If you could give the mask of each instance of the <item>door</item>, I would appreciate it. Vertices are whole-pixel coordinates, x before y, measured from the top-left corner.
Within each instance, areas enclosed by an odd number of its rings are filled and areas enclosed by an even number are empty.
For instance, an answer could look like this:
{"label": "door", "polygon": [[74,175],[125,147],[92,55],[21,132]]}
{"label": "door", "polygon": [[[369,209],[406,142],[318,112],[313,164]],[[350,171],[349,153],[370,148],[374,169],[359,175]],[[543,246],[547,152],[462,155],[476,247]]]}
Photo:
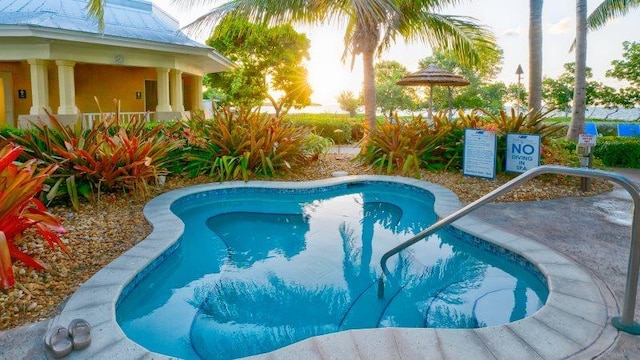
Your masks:
{"label": "door", "polygon": [[145,80],[145,111],[155,112],[158,104],[157,91],[157,80]]}
{"label": "door", "polygon": [[8,126],[14,126],[13,111],[13,94],[12,77],[10,72],[0,72],[0,127]]}

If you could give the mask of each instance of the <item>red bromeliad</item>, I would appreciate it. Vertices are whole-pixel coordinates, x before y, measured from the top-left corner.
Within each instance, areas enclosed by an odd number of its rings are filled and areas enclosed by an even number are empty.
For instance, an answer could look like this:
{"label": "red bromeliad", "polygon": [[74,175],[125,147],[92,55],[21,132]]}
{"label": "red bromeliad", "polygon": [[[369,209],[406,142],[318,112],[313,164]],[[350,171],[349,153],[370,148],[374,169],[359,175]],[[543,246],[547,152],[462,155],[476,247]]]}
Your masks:
{"label": "red bromeliad", "polygon": [[35,159],[21,164],[14,163],[23,150],[11,144],[0,150],[0,282],[3,289],[11,288],[15,283],[12,266],[12,259],[19,260],[28,266],[39,270],[45,268],[42,264],[19,249],[15,244],[20,240],[27,229],[32,228],[53,248],[56,244],[64,251],[68,253],[68,249],[56,234],[65,232],[60,219],[47,211],[45,207],[36,197],[45,181],[56,169],[54,165],[38,171]]}

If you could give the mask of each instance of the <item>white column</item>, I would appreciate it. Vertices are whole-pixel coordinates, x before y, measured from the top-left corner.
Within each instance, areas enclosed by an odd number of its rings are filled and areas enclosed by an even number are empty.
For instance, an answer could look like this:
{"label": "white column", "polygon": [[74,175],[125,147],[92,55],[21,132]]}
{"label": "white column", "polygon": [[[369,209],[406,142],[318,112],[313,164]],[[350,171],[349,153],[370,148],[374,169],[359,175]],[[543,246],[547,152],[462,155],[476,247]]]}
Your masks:
{"label": "white column", "polygon": [[28,62],[30,66],[31,88],[32,105],[30,109],[30,115],[44,114],[43,108],[51,112],[49,104],[47,61],[40,59],[29,59]]}
{"label": "white column", "polygon": [[174,112],[183,112],[184,110],[183,82],[182,81],[182,71],[175,69],[171,70],[171,79],[170,83],[171,89],[171,106]]}
{"label": "white column", "polygon": [[57,60],[56,64],[58,68],[59,93],[60,97],[60,104],[58,108],[58,114],[63,115],[72,115],[77,114],[77,108],[75,102],[75,88],[74,71],[75,61]]}
{"label": "white column", "polygon": [[156,112],[171,112],[172,108],[169,102],[169,68],[156,68],[157,72],[157,90],[158,104],[156,108]]}
{"label": "white column", "polygon": [[202,84],[203,78],[200,76],[192,76],[191,99],[191,107],[194,111],[198,110],[202,110]]}

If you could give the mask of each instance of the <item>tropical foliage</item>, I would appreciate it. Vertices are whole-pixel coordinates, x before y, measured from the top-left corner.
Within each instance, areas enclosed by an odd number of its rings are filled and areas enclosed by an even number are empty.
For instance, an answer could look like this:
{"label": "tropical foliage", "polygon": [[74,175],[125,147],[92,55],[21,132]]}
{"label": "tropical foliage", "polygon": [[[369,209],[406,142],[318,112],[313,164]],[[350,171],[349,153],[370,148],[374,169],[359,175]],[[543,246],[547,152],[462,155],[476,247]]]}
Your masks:
{"label": "tropical foliage", "polygon": [[388,174],[399,171],[404,175],[419,175],[420,167],[426,167],[430,160],[434,150],[438,148],[441,139],[446,133],[430,126],[428,122],[424,121],[421,116],[416,116],[408,121],[402,121],[396,116],[386,121],[370,132],[360,156],[362,160],[370,164],[379,171]]}
{"label": "tropical foliage", "polygon": [[60,219],[48,212],[37,196],[40,192],[46,179],[56,170],[55,166],[51,165],[43,169],[38,169],[36,160],[32,159],[21,164],[15,162],[24,150],[22,148],[9,144],[0,150],[0,282],[3,289],[11,288],[15,283],[12,265],[12,260],[19,260],[28,266],[39,270],[44,269],[44,265],[20,250],[18,246],[22,240],[26,229],[32,229],[53,248],[57,246],[64,251],[69,251],[57,234],[65,232]]}
{"label": "tropical foliage", "polygon": [[256,111],[247,112],[243,111],[231,111],[225,107],[215,113],[214,118],[209,120],[196,116],[185,122],[185,131],[191,151],[187,156],[188,164],[186,170],[193,175],[206,174],[218,181],[237,179],[248,180],[251,174],[271,176],[282,170],[289,169],[303,161],[306,155],[313,157],[317,156],[304,151],[304,146],[308,129],[303,127],[298,127],[267,114],[262,114]]}
{"label": "tropical foliage", "polygon": [[34,124],[31,131],[13,137],[14,141],[24,146],[27,153],[45,164],[57,166],[57,171],[51,176],[52,182],[46,198],[51,201],[58,196],[67,196],[76,210],[79,206],[79,196],[89,198],[104,191],[128,190],[140,195],[149,194],[149,183],[155,183],[157,176],[165,174],[167,162],[171,159],[168,155],[182,143],[164,134],[166,124],[158,124],[148,129],[144,118],[135,118],[126,123],[120,121],[120,117],[117,112],[113,115],[107,115],[93,122],[89,128],[84,128],[79,120],[73,126],[61,124],[54,115],[49,115],[49,124],[41,123]]}

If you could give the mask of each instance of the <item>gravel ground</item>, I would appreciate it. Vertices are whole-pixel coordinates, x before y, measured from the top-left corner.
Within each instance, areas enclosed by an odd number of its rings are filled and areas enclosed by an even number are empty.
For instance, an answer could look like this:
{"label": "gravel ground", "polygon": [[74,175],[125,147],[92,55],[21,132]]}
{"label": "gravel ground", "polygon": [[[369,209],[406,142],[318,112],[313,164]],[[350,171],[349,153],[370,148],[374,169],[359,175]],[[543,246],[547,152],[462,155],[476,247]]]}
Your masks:
{"label": "gravel ground", "polygon": [[[46,319],[56,314],[70,295],[85,281],[105,265],[146,237],[152,229],[142,215],[142,208],[149,199],[135,198],[125,194],[109,194],[90,204],[84,204],[78,212],[62,207],[50,209],[64,219],[64,225],[68,232],[62,238],[71,250],[70,255],[50,250],[43,240],[34,240],[32,235],[28,234],[21,245],[22,249],[48,266],[45,272],[35,271],[18,263],[13,265],[17,283],[13,289],[0,292],[0,330],[12,329],[18,326]],[[543,176],[531,181],[522,187],[498,200],[512,202],[553,199],[568,197],[590,196],[610,191],[612,187],[608,182],[595,181],[592,192],[586,193],[579,192],[579,179],[551,176]],[[502,175],[493,181],[463,176],[459,173],[423,171],[421,179],[445,186],[455,192],[462,202],[469,203],[513,178]],[[327,178],[335,171],[346,171],[351,175],[376,173],[369,168],[351,160],[349,154],[327,154],[320,159],[278,179],[298,181]],[[164,187],[155,189],[153,196],[172,189],[210,181],[203,177],[193,179],[170,177]]]}

